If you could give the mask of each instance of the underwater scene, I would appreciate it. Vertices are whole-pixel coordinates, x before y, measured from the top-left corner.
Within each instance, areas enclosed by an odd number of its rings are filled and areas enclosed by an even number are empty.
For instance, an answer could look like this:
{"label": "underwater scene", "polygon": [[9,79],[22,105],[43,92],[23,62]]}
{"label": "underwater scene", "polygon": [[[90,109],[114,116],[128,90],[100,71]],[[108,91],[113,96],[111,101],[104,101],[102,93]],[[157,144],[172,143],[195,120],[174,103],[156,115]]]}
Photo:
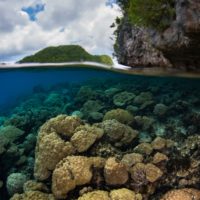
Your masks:
{"label": "underwater scene", "polygon": [[72,200],[190,200],[197,200],[200,196],[200,138],[199,132],[200,128],[200,79],[195,79],[171,77],[132,75],[101,69],[77,67],[58,67],[41,68],[1,69],[0,76],[0,200],[55,200],[59,199]]}

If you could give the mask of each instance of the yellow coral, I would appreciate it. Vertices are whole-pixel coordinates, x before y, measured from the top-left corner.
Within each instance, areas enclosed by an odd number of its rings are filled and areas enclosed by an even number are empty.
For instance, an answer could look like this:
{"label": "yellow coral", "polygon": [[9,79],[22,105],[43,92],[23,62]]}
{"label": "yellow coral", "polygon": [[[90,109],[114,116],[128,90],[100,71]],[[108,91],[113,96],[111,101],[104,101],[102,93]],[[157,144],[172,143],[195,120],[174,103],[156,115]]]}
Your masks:
{"label": "yellow coral", "polygon": [[83,126],[79,126],[74,134],[71,138],[71,142],[78,152],[83,152],[87,150],[93,145],[95,141],[103,136],[103,130],[99,128],[93,126],[85,125]]}
{"label": "yellow coral", "polygon": [[195,189],[192,189],[186,188],[184,189],[172,190],[166,193],[161,199],[162,200],[200,200],[200,191]]}
{"label": "yellow coral", "polygon": [[83,185],[89,183],[92,177],[92,173],[90,169],[92,165],[91,159],[86,157],[80,156],[69,156],[60,162],[59,162],[54,171],[52,177],[52,191],[56,198],[62,199],[66,198],[68,192],[72,190],[77,186],[79,185]]}
{"label": "yellow coral", "polygon": [[111,110],[109,111],[105,114],[103,119],[104,121],[107,120],[115,119],[120,122],[124,124],[131,124],[133,122],[134,118],[132,114],[127,111],[123,109],[113,109],[115,110]]}
{"label": "yellow coral", "polygon": [[75,154],[75,150],[71,143],[66,141],[62,139],[62,136],[69,137],[73,134],[75,130],[81,123],[80,119],[76,117],[72,117],[64,115],[60,115],[56,117],[51,119],[44,124],[40,129],[38,136],[36,148],[35,153],[35,159],[34,174],[35,178],[39,180],[43,180],[47,179],[50,175],[52,170],[55,169],[56,164],[65,157],[69,155]]}
{"label": "yellow coral", "polygon": [[113,190],[110,192],[110,196],[112,200],[136,200],[136,196],[134,192],[128,189],[124,188],[121,189]]}
{"label": "yellow coral", "polygon": [[97,190],[97,191],[90,192],[85,194],[81,197],[78,198],[78,200],[111,200],[109,196],[108,192],[104,191]]}
{"label": "yellow coral", "polygon": [[30,191],[26,192],[22,194],[16,194],[9,200],[55,200],[55,199],[52,194],[48,194],[37,191]]}

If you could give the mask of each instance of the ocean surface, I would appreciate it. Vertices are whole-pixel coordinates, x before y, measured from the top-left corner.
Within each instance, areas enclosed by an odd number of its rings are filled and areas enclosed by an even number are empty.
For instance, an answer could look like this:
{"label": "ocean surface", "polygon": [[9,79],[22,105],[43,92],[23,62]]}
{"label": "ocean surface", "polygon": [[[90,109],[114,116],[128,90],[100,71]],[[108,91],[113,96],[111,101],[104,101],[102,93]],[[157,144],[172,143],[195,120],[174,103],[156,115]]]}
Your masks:
{"label": "ocean surface", "polygon": [[[0,69],[0,199],[6,200],[19,193],[24,200],[23,193],[23,184],[28,180],[36,180],[46,184],[47,190],[39,190],[47,195],[54,195],[55,199],[79,199],[82,193],[80,192],[87,184],[88,191],[99,190],[109,191],[113,189],[126,188],[135,191],[146,199],[161,199],[164,194],[172,189],[186,187],[200,189],[200,180],[198,176],[200,169],[200,78],[187,78],[164,76],[135,75],[91,67],[52,67]],[[37,165],[39,161],[40,150],[35,154],[36,147],[39,143],[38,136],[41,126],[50,119],[56,119],[58,115],[67,116],[77,116],[82,122],[83,126],[99,127],[105,133],[100,137],[95,139],[91,142],[86,143],[87,148],[79,149],[68,155],[77,156],[83,156],[88,158],[93,156],[109,159],[114,157],[129,168],[126,173],[121,166],[122,174],[129,174],[123,183],[124,177],[120,177],[112,182],[106,170],[106,166],[93,169],[93,177],[99,176],[99,180],[93,179],[72,189],[66,190],[61,198],[52,186],[55,180],[50,178],[57,165],[51,167],[49,176],[42,178]],[[78,139],[74,140],[72,135],[68,136],[54,128],[60,140],[71,142],[76,148],[80,146]],[[134,153],[140,154],[141,158],[139,162],[141,165],[139,170],[134,162],[130,161]],[[149,178],[144,171],[149,165],[153,175]],[[113,176],[118,176],[119,172],[112,171]],[[84,141],[91,140],[83,135]],[[52,154],[59,158],[59,153],[56,155],[55,150]],[[40,162],[40,169],[44,164]],[[75,129],[72,134],[77,134]],[[146,168],[141,168],[144,164]],[[62,160],[61,158],[55,164]]]}

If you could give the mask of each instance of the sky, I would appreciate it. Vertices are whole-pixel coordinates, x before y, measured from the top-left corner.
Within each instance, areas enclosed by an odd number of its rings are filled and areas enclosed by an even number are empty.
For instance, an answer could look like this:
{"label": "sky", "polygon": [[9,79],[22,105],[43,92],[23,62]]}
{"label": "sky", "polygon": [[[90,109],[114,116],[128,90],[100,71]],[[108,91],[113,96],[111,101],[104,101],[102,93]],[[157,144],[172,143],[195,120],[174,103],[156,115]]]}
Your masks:
{"label": "sky", "polygon": [[114,30],[110,26],[115,20],[117,16],[121,15],[119,7],[115,3],[116,0],[0,0],[0,62],[11,61],[16,61],[24,56],[32,54],[39,50],[48,46],[54,46],[66,44],[78,44],[84,47],[88,51],[93,54],[107,54],[112,55],[113,49],[114,38],[113,34]]}

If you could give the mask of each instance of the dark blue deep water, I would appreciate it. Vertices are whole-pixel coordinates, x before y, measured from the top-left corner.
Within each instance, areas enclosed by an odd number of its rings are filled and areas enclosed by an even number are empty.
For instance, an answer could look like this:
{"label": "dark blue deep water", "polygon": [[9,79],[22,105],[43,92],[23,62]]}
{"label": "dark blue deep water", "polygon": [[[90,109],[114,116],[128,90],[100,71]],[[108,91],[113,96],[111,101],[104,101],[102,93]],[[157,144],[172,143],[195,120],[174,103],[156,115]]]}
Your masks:
{"label": "dark blue deep water", "polygon": [[[92,68],[74,68],[50,68],[39,68],[4,69],[0,70],[0,200],[7,200],[16,193],[23,193],[23,184],[28,180],[40,179],[43,174],[34,174],[35,160],[40,152],[35,156],[35,150],[38,134],[41,126],[50,119],[60,115],[79,117],[85,128],[80,126],[79,129],[88,130],[88,124],[94,128],[99,127],[105,134],[99,139],[94,141],[83,151],[76,150],[73,156],[79,155],[88,157],[95,156],[105,158],[116,157],[118,162],[122,162],[133,153],[141,153],[143,165],[151,166],[150,172],[154,173],[153,181],[147,178],[143,169],[134,168],[136,165],[130,156],[128,163],[128,180],[123,183],[110,184],[103,169],[92,168],[93,180],[86,185],[93,188],[108,191],[119,188],[128,188],[138,192],[146,199],[153,200],[159,200],[168,191],[175,188],[191,187],[200,190],[200,181],[199,177],[200,163],[200,79],[134,75]],[[68,192],[66,200],[77,200],[84,185],[80,185],[74,190]],[[51,168],[49,177],[45,177],[42,181],[48,188],[50,194],[52,183],[51,177],[53,170]],[[59,139],[65,142],[73,142],[70,136],[66,136],[55,128],[56,133]],[[54,146],[50,150],[54,154]],[[119,172],[111,172],[118,176]],[[46,152],[46,155],[51,155],[51,152]],[[37,173],[37,165],[35,169]]]}

